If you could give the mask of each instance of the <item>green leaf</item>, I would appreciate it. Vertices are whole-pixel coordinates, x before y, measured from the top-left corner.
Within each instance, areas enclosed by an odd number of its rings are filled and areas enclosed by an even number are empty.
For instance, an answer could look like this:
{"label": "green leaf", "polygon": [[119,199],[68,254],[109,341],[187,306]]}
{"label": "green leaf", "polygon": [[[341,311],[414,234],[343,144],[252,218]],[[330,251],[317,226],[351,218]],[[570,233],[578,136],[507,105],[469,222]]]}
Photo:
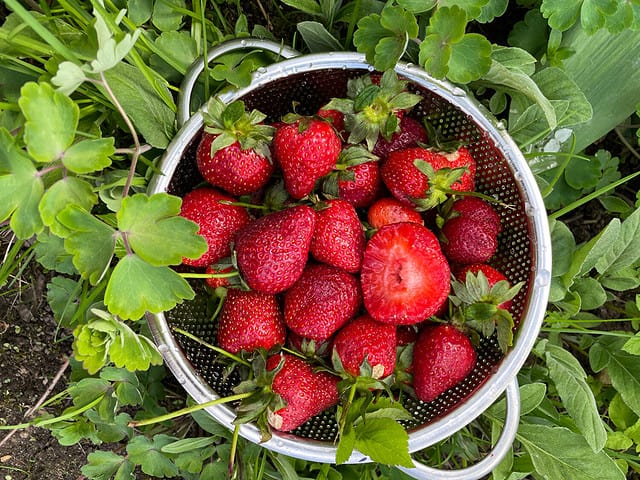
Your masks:
{"label": "green leaf", "polygon": [[636,209],[620,226],[616,239],[602,257],[597,260],[595,267],[599,274],[604,274],[609,271],[616,271],[636,264],[640,258],[640,246],[637,240],[640,233],[640,209]]}
{"label": "green leaf", "polygon": [[133,47],[142,30],[135,30],[132,34],[130,33],[123,35],[120,41],[116,42],[114,35],[99,11],[94,9],[95,22],[94,26],[98,43],[98,48],[96,54],[96,58],[90,62],[91,67],[90,71],[93,73],[101,73],[111,69],[121,62]]}
{"label": "green leaf", "polygon": [[162,73],[166,77],[170,76],[172,81],[175,75],[176,81],[180,81],[183,74],[196,59],[198,55],[198,45],[196,40],[186,31],[164,31],[155,41],[155,46],[161,52],[153,55],[150,59],[150,64],[158,73]]}
{"label": "green leaf", "polygon": [[356,438],[356,434],[354,430],[351,426],[347,425],[344,429],[340,436],[336,451],[336,464],[340,465],[348,461],[352,453],[355,448]]}
{"label": "green leaf", "polygon": [[571,291],[579,295],[581,302],[581,310],[588,311],[601,307],[607,301],[607,294],[602,285],[597,279],[589,277],[584,278],[575,279],[575,280],[571,288]]}
{"label": "green leaf", "polygon": [[488,23],[503,15],[506,12],[509,2],[508,0],[489,0],[482,8],[480,15],[477,16],[476,19],[479,23]]}
{"label": "green leaf", "polygon": [[23,153],[15,144],[13,137],[2,127],[0,133],[0,223],[11,217],[9,226],[19,239],[26,239],[43,230],[42,220],[38,211],[38,204],[44,192],[44,185],[30,158]]}
{"label": "green leaf", "polygon": [[[122,62],[104,73],[105,77],[115,96],[118,100],[138,131],[151,146],[158,148],[166,148],[175,135],[175,112],[169,108],[161,97],[150,85],[146,78],[139,69]],[[167,96],[171,96],[169,90],[165,87],[162,79],[157,77],[156,87],[164,90]]]}
{"label": "green leaf", "polygon": [[45,268],[50,271],[65,274],[74,275],[78,273],[73,264],[71,255],[64,249],[64,239],[52,234],[48,230],[44,230],[37,235],[37,239],[34,248],[36,256],[36,260]]}
{"label": "green leaf", "polygon": [[65,95],[69,95],[75,91],[87,78],[85,73],[81,67],[70,61],[66,61],[59,64],[56,74],[51,80],[52,83],[57,86],[59,92]]}
{"label": "green leaf", "polygon": [[164,193],[160,193],[150,196],[143,194],[136,194],[123,199],[121,209],[117,212],[118,224],[119,229],[126,234],[127,240],[133,251],[145,261],[155,266],[177,265],[182,262],[183,257],[198,258],[207,250],[207,244],[203,237],[197,235],[198,225],[179,215],[181,202],[180,198]]}
{"label": "green leaf", "polygon": [[618,430],[626,430],[635,424],[640,417],[630,409],[626,404],[619,393],[616,394],[609,403],[607,411],[608,411],[608,416]]}
{"label": "green leaf", "polygon": [[[521,404],[520,409],[520,415],[523,416],[533,411],[541,404],[545,397],[546,393],[546,384],[537,382],[525,384],[519,386]],[[487,413],[489,413],[493,416],[503,419],[505,418],[506,410],[506,400],[502,399],[491,406]]]}
{"label": "green leaf", "polygon": [[44,224],[50,229],[52,233],[61,237],[65,237],[71,233],[69,229],[63,226],[57,219],[57,215],[69,205],[73,205],[83,210],[90,211],[93,206],[97,203],[98,197],[93,191],[93,187],[86,181],[77,177],[65,176],[49,187],[42,197],[39,204],[39,211]]}
{"label": "green leaf", "polygon": [[426,12],[432,9],[437,5],[438,1],[436,0],[397,0],[397,4],[409,12],[414,14],[418,14]]}
{"label": "green leaf", "polygon": [[136,25],[141,25],[147,22],[151,17],[153,10],[153,0],[127,0],[127,4],[128,18]]}
{"label": "green leaf", "polygon": [[54,317],[63,325],[68,326],[73,316],[77,310],[77,300],[80,290],[77,280],[65,277],[55,276],[47,285],[47,300],[50,307],[54,314]]}
{"label": "green leaf", "polygon": [[[142,335],[136,334],[130,327],[123,322],[117,322],[118,334],[109,346],[108,352],[109,357],[116,367],[121,368],[126,368],[129,372],[138,371],[147,371],[151,365],[160,365],[162,362],[162,358],[152,341]],[[140,402],[128,395],[127,400],[138,404]]]}
{"label": "green leaf", "polygon": [[125,458],[110,451],[102,451],[98,450],[90,453],[87,457],[88,463],[81,468],[81,473],[91,480],[110,480],[122,466],[129,461]]}
{"label": "green leaf", "polygon": [[441,41],[441,37],[436,34],[432,34],[425,37],[420,45],[419,56],[419,61],[426,71],[436,78],[441,79],[445,77],[448,71],[448,65],[451,55],[451,46]]}
{"label": "green leaf", "polygon": [[123,318],[136,320],[142,317],[146,311],[157,313],[168,310],[184,300],[193,299],[195,294],[188,283],[179,275],[169,267],[154,266],[147,263],[137,255],[129,254],[122,258],[114,268],[105,292],[105,302],[110,312]]}
{"label": "green leaf", "polygon": [[144,436],[137,436],[130,440],[126,448],[130,461],[140,465],[143,472],[148,475],[161,478],[178,476],[179,472],[177,467],[170,457],[165,455],[161,451],[162,447],[176,441],[176,438],[163,434],[159,434],[150,439]]}
{"label": "green leaf", "polygon": [[381,25],[380,20],[381,18],[379,14],[371,14],[362,18],[358,22],[358,27],[354,34],[353,40],[358,52],[364,53],[369,64],[375,64],[376,54],[376,47],[380,40],[390,35],[389,31]]}
{"label": "green leaf", "polygon": [[555,384],[564,406],[594,452],[599,452],[605,445],[607,438],[606,431],[597,406],[595,398],[587,382],[587,375],[578,361],[566,350],[543,340],[541,343],[544,347],[546,364],[549,369],[549,375]]}
{"label": "green leaf", "polygon": [[93,286],[98,283],[108,268],[115,250],[116,236],[116,230],[102,222],[87,211],[75,205],[69,205],[57,215],[57,220],[70,232],[65,239],[65,249],[73,255],[73,263],[83,277],[88,279]]}
{"label": "green leaf", "polygon": [[465,34],[465,30],[467,22],[467,14],[463,9],[456,6],[450,7],[445,7],[441,5],[435,12],[430,19],[426,32],[427,35],[437,35],[443,43],[452,44],[461,41]]}
{"label": "green leaf", "polygon": [[389,418],[369,418],[354,427],[355,435],[355,447],[364,454],[369,456],[373,461],[389,465],[398,465],[412,468],[414,465],[408,450],[408,435],[404,428],[394,420]]}
{"label": "green leaf", "polygon": [[72,144],[79,117],[79,107],[67,96],[54,90],[50,84],[30,82],[22,87],[19,105],[26,119],[24,127],[24,136],[29,154],[38,162],[48,163],[60,159],[63,155],[65,150]]}
{"label": "green leaf", "polygon": [[521,424],[518,429],[517,438],[531,457],[536,473],[543,478],[570,480],[624,480],[625,476],[612,459],[603,450],[595,454],[582,436],[562,427],[553,427],[545,425],[537,425]]}
{"label": "green leaf", "polygon": [[568,271],[571,264],[571,260],[576,247],[576,243],[573,234],[566,224],[560,221],[551,221],[550,228],[553,264],[552,262],[552,276],[557,277],[563,275]]}
{"label": "green leaf", "polygon": [[640,415],[640,377],[637,375],[640,370],[640,357],[623,351],[622,347],[625,343],[625,338],[601,336],[597,342],[589,349],[589,359],[591,366],[596,372],[600,371],[606,367],[613,386],[621,396],[627,406],[638,415]]}
{"label": "green leaf", "polygon": [[450,7],[454,6],[463,9],[467,14],[470,19],[474,19],[480,16],[482,9],[490,0],[439,0],[439,8]]}
{"label": "green leaf", "polygon": [[200,449],[211,445],[217,440],[213,437],[199,437],[197,438],[187,438],[175,441],[175,442],[167,444],[161,448],[162,453],[181,454],[193,450]]}
{"label": "green leaf", "polygon": [[317,1],[313,0],[282,0],[282,3],[301,11],[310,15],[317,16],[322,15],[322,11],[321,7]]}
{"label": "green leaf", "polygon": [[322,52],[339,51],[343,49],[342,45],[340,43],[321,23],[312,21],[305,21],[297,23],[297,28],[311,53]]}
{"label": "green leaf", "polygon": [[65,151],[62,161],[66,168],[75,173],[81,174],[85,174],[101,170],[111,165],[111,159],[109,158],[115,151],[114,142],[114,138],[99,138],[101,139],[81,140],[73,145]]}
{"label": "green leaf", "polygon": [[451,81],[465,84],[480,78],[488,72],[492,64],[491,59],[491,54],[492,48],[490,43],[483,35],[477,34],[467,34],[459,41],[452,45],[451,55],[448,66],[449,68],[448,77]]}
{"label": "green leaf", "polygon": [[397,62],[402,56],[407,47],[408,41],[408,37],[393,36],[395,37],[386,37],[381,39],[376,46],[375,53],[375,59],[374,66],[379,70],[383,71],[393,68]]}
{"label": "green leaf", "polygon": [[544,17],[548,19],[549,26],[555,30],[564,31],[571,27],[577,20],[580,14],[580,7],[584,0],[543,0],[541,5],[540,10]]}
{"label": "green leaf", "polygon": [[181,27],[183,20],[183,13],[186,9],[186,5],[184,0],[155,0],[152,16],[152,23],[161,31],[172,31],[177,30]]}
{"label": "green leaf", "polygon": [[403,38],[405,37],[414,38],[418,36],[419,28],[415,16],[401,7],[394,7],[386,6],[381,13],[380,23],[382,27],[394,33],[398,36]]}

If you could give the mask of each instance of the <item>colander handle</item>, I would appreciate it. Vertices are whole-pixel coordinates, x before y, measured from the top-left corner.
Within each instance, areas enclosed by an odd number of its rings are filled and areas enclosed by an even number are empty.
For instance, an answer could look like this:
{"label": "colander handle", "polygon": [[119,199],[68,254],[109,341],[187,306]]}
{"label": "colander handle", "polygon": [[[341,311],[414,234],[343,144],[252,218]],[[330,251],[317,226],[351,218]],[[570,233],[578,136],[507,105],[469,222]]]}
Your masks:
{"label": "colander handle", "polygon": [[[224,42],[208,50],[206,57],[207,64],[211,62],[222,55],[235,50],[250,49],[250,48],[266,50],[280,55],[285,58],[290,58],[301,55],[298,51],[282,44],[267,40],[255,38],[247,38],[243,39],[236,39]],[[204,69],[204,57],[192,64],[186,73],[180,87],[180,93],[178,98],[177,111],[177,119],[178,127],[180,127],[191,117],[190,105],[192,92],[198,78]]]}
{"label": "colander handle", "polygon": [[473,466],[464,469],[447,471],[431,467],[415,462],[416,468],[397,467],[413,478],[420,480],[477,480],[492,472],[507,454],[513,443],[518,428],[520,413],[520,404],[519,385],[515,377],[508,385],[506,389],[506,411],[504,428],[492,451],[482,460]]}

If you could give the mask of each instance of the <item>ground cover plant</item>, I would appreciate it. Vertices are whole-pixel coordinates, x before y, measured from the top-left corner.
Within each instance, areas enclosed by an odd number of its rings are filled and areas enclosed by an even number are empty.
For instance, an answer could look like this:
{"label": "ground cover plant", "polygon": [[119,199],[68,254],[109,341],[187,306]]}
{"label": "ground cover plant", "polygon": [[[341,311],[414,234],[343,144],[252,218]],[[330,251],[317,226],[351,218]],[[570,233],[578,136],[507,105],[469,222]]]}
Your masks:
{"label": "ground cover plant", "polygon": [[[181,199],[165,194],[146,195],[145,189],[160,156],[175,134],[178,86],[189,65],[209,47],[228,39],[258,35],[305,51],[358,50],[382,73],[401,59],[417,64],[436,78],[449,80],[479,99],[502,121],[527,158],[545,199],[553,245],[552,288],[543,328],[528,362],[518,376],[523,404],[518,434],[511,452],[491,475],[493,479],[542,478],[635,478],[640,470],[640,370],[638,206],[637,195],[640,77],[631,60],[640,56],[640,6],[634,1],[458,1],[288,0],[279,2],[161,1],[23,2],[4,0],[0,42],[0,216],[6,248],[0,273],[4,300],[20,291],[25,274],[35,267],[46,273],[46,297],[57,326],[48,349],[58,348],[60,338],[72,345],[71,372],[66,388],[47,397],[36,416],[2,423],[3,432],[34,427],[47,430],[66,448],[84,444],[91,450],[80,469],[58,478],[120,479],[131,478],[410,478],[385,462],[357,466],[318,464],[271,453],[222,428],[189,401],[173,381],[149,335],[143,313],[165,311],[193,297],[194,291],[174,266],[206,249],[195,225],[180,215]],[[420,462],[454,469],[471,464],[488,452],[504,421],[503,401],[447,441],[414,455]],[[226,86],[246,86],[251,72],[275,60],[263,51],[224,55],[206,68],[194,103],[201,104]],[[4,478],[28,478],[29,471],[1,461]],[[3,366],[20,353],[7,344],[2,351]],[[191,410],[178,417],[161,417],[187,405]],[[17,331],[9,316],[0,332]],[[367,130],[359,136],[366,145],[373,137]]]}

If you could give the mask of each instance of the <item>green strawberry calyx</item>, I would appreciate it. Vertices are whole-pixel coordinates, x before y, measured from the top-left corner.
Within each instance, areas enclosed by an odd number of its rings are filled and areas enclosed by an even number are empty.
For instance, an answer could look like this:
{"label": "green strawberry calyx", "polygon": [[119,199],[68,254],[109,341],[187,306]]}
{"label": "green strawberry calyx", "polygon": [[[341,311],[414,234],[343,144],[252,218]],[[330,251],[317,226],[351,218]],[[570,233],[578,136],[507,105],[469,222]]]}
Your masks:
{"label": "green strawberry calyx", "polygon": [[500,280],[491,287],[484,272],[480,271],[476,274],[468,271],[464,282],[456,280],[452,281],[452,289],[454,293],[450,298],[453,304],[457,308],[452,320],[455,325],[469,327],[486,337],[490,337],[496,334],[500,349],[504,352],[513,344],[513,336],[514,322],[512,313],[500,306],[506,302],[513,299],[523,286],[524,282],[520,282],[512,287],[507,280]]}
{"label": "green strawberry calyx", "polygon": [[435,170],[429,162],[422,159],[417,159],[413,162],[417,169],[427,177],[428,185],[424,198],[411,198],[412,202],[416,205],[418,211],[424,211],[429,210],[447,201],[451,194],[459,194],[460,192],[452,190],[451,186],[458,181],[468,171],[468,167],[462,167],[452,168],[446,167]]}
{"label": "green strawberry calyx", "polygon": [[399,130],[399,121],[398,113],[410,109],[422,100],[422,96],[406,91],[407,82],[399,79],[394,70],[388,70],[383,73],[378,86],[373,82],[370,75],[367,75],[350,80],[347,86],[347,92],[348,98],[335,98],[322,108],[338,110],[344,114],[345,122],[345,130],[349,133],[348,142],[356,145],[364,141],[371,152],[374,147],[380,135],[389,140],[393,134]]}
{"label": "green strawberry calyx", "polygon": [[262,123],[266,119],[266,115],[255,109],[247,112],[243,101],[239,100],[226,104],[214,96],[209,99],[206,110],[203,114],[204,126],[205,131],[216,136],[211,145],[211,152],[212,156],[218,151],[238,142],[242,151],[251,149],[263,157],[271,159],[270,145],[276,127]]}

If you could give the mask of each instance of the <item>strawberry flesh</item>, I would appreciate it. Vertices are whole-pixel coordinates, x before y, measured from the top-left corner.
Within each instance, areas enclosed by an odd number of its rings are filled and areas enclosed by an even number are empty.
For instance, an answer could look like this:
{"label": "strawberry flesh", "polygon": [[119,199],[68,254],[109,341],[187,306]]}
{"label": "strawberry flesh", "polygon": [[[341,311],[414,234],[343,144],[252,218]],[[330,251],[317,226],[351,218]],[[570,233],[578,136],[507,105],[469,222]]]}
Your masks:
{"label": "strawberry flesh", "polygon": [[446,300],[450,289],[450,269],[436,236],[427,228],[415,223],[404,222],[384,226],[375,233],[366,245],[361,272],[361,279],[365,308],[374,319],[387,323],[399,324],[413,324],[424,320],[437,312]]}

